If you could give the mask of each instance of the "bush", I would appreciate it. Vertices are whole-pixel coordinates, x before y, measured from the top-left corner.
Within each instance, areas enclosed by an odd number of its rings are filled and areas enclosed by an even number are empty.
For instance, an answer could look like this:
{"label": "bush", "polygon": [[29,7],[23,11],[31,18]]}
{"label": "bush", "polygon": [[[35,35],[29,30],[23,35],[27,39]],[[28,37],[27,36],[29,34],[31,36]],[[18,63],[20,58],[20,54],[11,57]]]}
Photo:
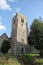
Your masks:
{"label": "bush", "polygon": [[8,40],[4,40],[1,48],[1,52],[3,53],[7,53],[10,48],[10,41]]}

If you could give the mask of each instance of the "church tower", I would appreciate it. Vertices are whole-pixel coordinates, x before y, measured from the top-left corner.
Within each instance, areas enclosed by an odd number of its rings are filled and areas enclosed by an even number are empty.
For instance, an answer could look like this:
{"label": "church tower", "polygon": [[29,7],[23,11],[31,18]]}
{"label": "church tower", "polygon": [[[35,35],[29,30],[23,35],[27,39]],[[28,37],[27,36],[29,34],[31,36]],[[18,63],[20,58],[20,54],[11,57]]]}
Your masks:
{"label": "church tower", "polygon": [[18,54],[25,53],[26,52],[27,40],[27,27],[26,23],[27,25],[27,20],[26,16],[23,15],[19,13],[15,13],[17,14],[13,17],[12,22],[12,26],[11,39],[11,47],[12,53],[16,54],[14,55],[20,55]]}

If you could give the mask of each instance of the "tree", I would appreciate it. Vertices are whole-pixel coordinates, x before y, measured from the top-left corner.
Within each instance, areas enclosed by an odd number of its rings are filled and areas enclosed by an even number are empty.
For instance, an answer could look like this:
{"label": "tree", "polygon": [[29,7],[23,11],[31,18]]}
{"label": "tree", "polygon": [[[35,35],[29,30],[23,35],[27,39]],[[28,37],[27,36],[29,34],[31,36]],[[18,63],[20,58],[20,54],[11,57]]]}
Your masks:
{"label": "tree", "polygon": [[43,56],[43,22],[39,19],[34,19],[33,23],[32,24],[30,29],[30,33],[28,39],[29,39],[29,43],[30,45],[34,45],[35,48],[39,50],[40,50],[40,55]]}
{"label": "tree", "polygon": [[10,41],[8,40],[4,40],[1,48],[1,52],[3,53],[7,53],[10,47]]}

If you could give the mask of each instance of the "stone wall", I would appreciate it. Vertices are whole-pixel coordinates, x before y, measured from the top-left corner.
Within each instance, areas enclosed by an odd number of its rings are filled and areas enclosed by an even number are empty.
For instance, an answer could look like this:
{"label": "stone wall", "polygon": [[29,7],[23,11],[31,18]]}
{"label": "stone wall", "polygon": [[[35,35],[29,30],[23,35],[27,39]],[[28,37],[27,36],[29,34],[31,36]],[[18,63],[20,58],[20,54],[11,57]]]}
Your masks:
{"label": "stone wall", "polygon": [[[11,32],[11,51],[12,51],[12,53],[16,54],[17,55],[21,54],[21,52],[23,52],[24,51],[24,53],[27,52],[25,50],[27,45],[27,27],[26,27],[27,19],[26,16],[22,15],[23,14],[18,13],[13,17],[13,19],[12,19],[12,32]],[[22,19],[24,19],[22,20]],[[21,51],[21,50],[23,50]],[[21,20],[22,20],[22,21]],[[23,21],[24,20],[24,21]]]}

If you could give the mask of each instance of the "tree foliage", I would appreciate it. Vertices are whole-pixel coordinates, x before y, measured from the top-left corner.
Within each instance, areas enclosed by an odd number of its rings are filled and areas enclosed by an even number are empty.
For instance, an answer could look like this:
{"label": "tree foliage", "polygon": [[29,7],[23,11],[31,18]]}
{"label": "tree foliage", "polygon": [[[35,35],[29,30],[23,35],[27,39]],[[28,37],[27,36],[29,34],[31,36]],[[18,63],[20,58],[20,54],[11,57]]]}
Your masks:
{"label": "tree foliage", "polygon": [[[39,50],[41,51],[39,52],[43,53],[43,22],[39,19],[34,19],[34,20],[31,26],[30,31],[29,37],[28,40],[29,38],[29,43],[30,45],[34,45],[35,48]],[[42,54],[42,55],[43,55],[43,54]]]}
{"label": "tree foliage", "polygon": [[1,52],[3,53],[7,53],[10,47],[10,41],[8,40],[4,40],[1,48]]}

